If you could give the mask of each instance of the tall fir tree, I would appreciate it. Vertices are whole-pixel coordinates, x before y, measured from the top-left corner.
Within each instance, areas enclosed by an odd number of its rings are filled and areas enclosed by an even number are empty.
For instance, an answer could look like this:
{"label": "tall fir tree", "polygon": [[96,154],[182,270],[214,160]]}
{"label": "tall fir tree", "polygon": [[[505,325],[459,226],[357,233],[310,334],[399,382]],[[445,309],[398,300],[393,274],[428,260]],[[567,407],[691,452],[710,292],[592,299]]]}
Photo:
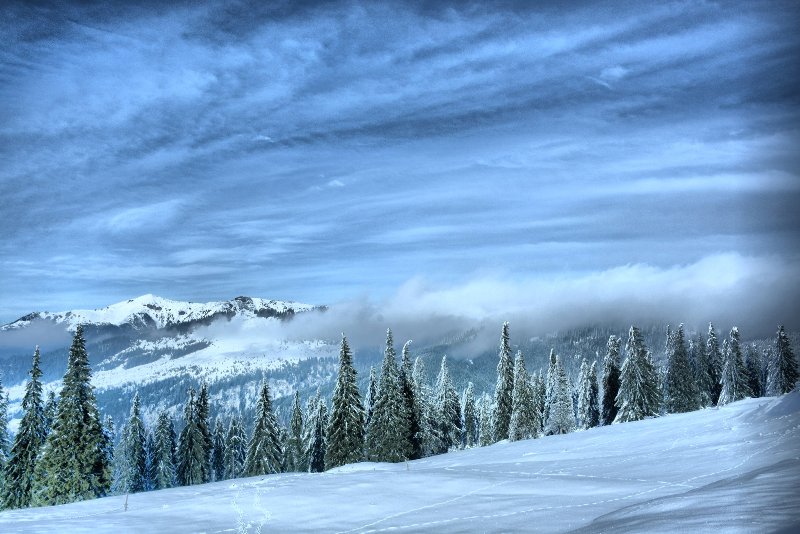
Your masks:
{"label": "tall fir tree", "polygon": [[536,437],[539,425],[530,379],[526,367],[522,351],[517,351],[514,363],[514,376],[512,398],[512,413],[509,428],[509,441],[516,441]]}
{"label": "tall fir tree", "polygon": [[721,380],[721,390],[718,404],[723,405],[742,399],[751,395],[748,385],[747,378],[747,373],[741,349],[739,332],[737,327],[733,327],[729,334],[729,338],[723,343],[724,348],[723,352],[724,360],[723,370]]}
{"label": "tall fir tree", "polygon": [[558,386],[557,357],[554,349],[551,348],[549,356],[547,373],[545,387],[544,418],[545,427],[550,417],[549,411],[551,406],[554,402],[554,397]]}
{"label": "tall fir tree", "polygon": [[670,413],[682,413],[696,410],[700,408],[700,396],[695,379],[695,375],[690,362],[686,344],[683,324],[679,324],[678,329],[671,333],[671,341],[668,346],[667,361],[668,369],[666,383],[666,411]]}
{"label": "tall fir tree", "polygon": [[23,416],[13,443],[8,461],[5,466],[4,477],[4,485],[1,489],[2,504],[1,508],[22,508],[30,506],[32,502],[33,490],[32,483],[37,460],[45,440],[45,423],[43,414],[42,391],[39,346],[34,351],[32,366],[29,372],[30,378],[25,387],[25,392],[22,403]]}
{"label": "tall fir tree", "polygon": [[166,411],[161,411],[158,416],[154,435],[153,456],[154,473],[153,474],[153,485],[154,489],[164,489],[174,487],[176,483],[176,435],[173,420]]}
{"label": "tall fir tree", "polygon": [[[9,395],[5,393],[2,384],[0,380],[0,488],[5,487],[5,469],[9,459],[11,446],[8,428],[8,413]],[[0,505],[3,503],[0,500]]]}
{"label": "tall fir tree", "polygon": [[602,381],[603,391],[601,420],[603,425],[608,425],[612,423],[616,417],[618,410],[615,403],[619,389],[620,381],[620,348],[621,340],[615,335],[611,335],[608,340],[607,345],[607,351],[603,361],[603,372]]}
{"label": "tall fir tree", "polygon": [[420,423],[422,415],[419,403],[416,397],[413,376],[413,365],[410,358],[410,352],[409,348],[412,341],[408,340],[403,346],[402,351],[401,364],[399,370],[399,378],[402,395],[405,406],[405,411],[408,416],[408,435],[406,439],[410,445],[411,454],[408,459],[417,459],[422,457],[422,449],[420,441]]}
{"label": "tall fir tree", "polygon": [[69,352],[67,369],[64,378],[52,430],[45,442],[41,459],[36,468],[36,483],[35,502],[44,505],[61,504],[103,496],[109,491],[112,480],[112,466],[108,465],[103,449],[104,437],[102,422],[91,381],[91,371],[82,326],[78,325]]}
{"label": "tall fir tree", "polygon": [[213,440],[210,417],[210,404],[208,383],[204,381],[201,386],[197,396],[197,404],[195,409],[195,413],[197,420],[197,425],[203,437],[203,452],[202,477],[204,482],[209,482],[212,478],[212,474],[211,457],[213,449]]}
{"label": "tall fir tree", "polygon": [[245,462],[244,472],[245,476],[252,476],[276,473],[280,472],[283,461],[281,451],[280,437],[277,419],[273,411],[267,380],[265,378],[262,383],[257,404],[253,432],[248,444],[247,455]]}
{"label": "tall fir tree", "polygon": [[447,365],[446,356],[443,356],[435,387],[436,396],[434,403],[437,414],[442,442],[441,452],[446,452],[451,448],[458,447],[461,442],[461,423],[460,402]]}
{"label": "tall fir tree", "polygon": [[504,322],[501,332],[501,339],[497,369],[497,380],[495,390],[494,404],[495,412],[493,419],[494,425],[494,442],[509,438],[509,428],[511,420],[512,412],[514,377],[514,371],[511,353],[509,326],[509,322]]}
{"label": "tall fir tree", "polygon": [[580,428],[586,429],[595,427],[600,424],[600,417],[598,388],[596,368],[596,362],[593,361],[591,365],[584,359],[581,365],[581,369],[579,381],[578,410],[578,423]]}
{"label": "tall fir tree", "polygon": [[303,429],[303,415],[300,400],[299,392],[296,391],[293,398],[292,411],[289,425],[286,451],[287,461],[287,469],[292,472],[300,472],[305,471],[303,458],[304,454]]}
{"label": "tall fir tree", "polygon": [[443,448],[441,436],[439,428],[438,415],[435,409],[433,394],[427,382],[425,366],[421,357],[417,357],[414,362],[413,369],[413,380],[416,400],[420,410],[420,430],[418,434],[421,450],[421,455],[424,457],[439,453]]}
{"label": "tall fir tree", "polygon": [[492,419],[494,413],[493,400],[487,393],[482,394],[477,403],[479,423],[479,432],[478,445],[482,447],[490,445],[494,442],[494,427]]}
{"label": "tall fir tree", "polygon": [[621,369],[620,378],[620,389],[616,400],[616,404],[619,410],[614,422],[621,422],[634,421],[659,414],[660,399],[657,374],[646,348],[642,335],[636,326],[631,326],[625,347],[626,357]]}
{"label": "tall fir tree", "polygon": [[315,397],[310,400],[308,407],[307,427],[308,431],[306,443],[306,461],[309,472],[323,472],[325,469],[325,455],[327,443],[326,432],[328,425],[328,413],[327,406],[318,389]]}
{"label": "tall fir tree", "polygon": [[779,325],[777,335],[775,357],[775,361],[772,367],[773,370],[770,377],[771,389],[774,394],[779,395],[792,391],[796,386],[798,375],[797,362],[794,354],[792,350],[790,342],[783,325]]}
{"label": "tall fir tree", "polygon": [[370,371],[367,392],[365,400],[365,428],[368,427],[371,420],[374,409],[375,402],[377,398],[377,389],[378,385],[377,378],[374,366],[370,366]]}
{"label": "tall fir tree", "polygon": [[722,388],[721,384],[723,368],[723,358],[716,332],[712,323],[710,321],[706,341],[706,355],[708,362],[708,379],[711,385],[710,396],[710,401],[711,405],[717,405]]}
{"label": "tall fir tree", "polygon": [[56,413],[57,405],[57,401],[54,390],[50,390],[47,395],[47,399],[44,405],[43,414],[45,425],[45,434],[47,435],[51,432]]}
{"label": "tall fir tree", "polygon": [[571,432],[575,429],[575,414],[572,395],[572,388],[568,377],[557,355],[554,370],[554,378],[550,399],[549,408],[547,409],[548,417],[545,426],[545,433],[549,435],[558,434],[565,434]]}
{"label": "tall fir tree", "polygon": [[150,491],[155,489],[155,481],[157,465],[156,466],[154,433],[150,430],[148,430],[145,445],[146,466],[145,473],[146,471],[145,490]]}
{"label": "tall fir tree", "polygon": [[536,413],[538,423],[537,432],[538,436],[544,434],[545,414],[545,407],[546,387],[544,378],[543,378],[541,368],[538,373],[532,376],[531,382],[531,386],[533,394],[533,402]]}
{"label": "tall fir tree", "polygon": [[241,416],[237,414],[231,418],[226,436],[224,479],[228,479],[237,478],[242,476],[246,459],[247,449],[247,439],[243,422]]}
{"label": "tall fir tree", "polygon": [[696,337],[694,338],[690,347],[690,352],[693,356],[695,376],[695,381],[697,385],[700,407],[707,407],[712,405],[712,399],[715,386],[713,382],[712,373],[712,365],[705,339],[703,337],[702,333],[698,333]]}
{"label": "tall fir tree", "polygon": [[366,433],[366,447],[368,459],[373,461],[398,462],[408,459],[412,452],[411,444],[408,440],[410,424],[410,417],[406,410],[402,392],[391,330],[387,330],[386,348],[382,365],[374,411]]}
{"label": "tall fir tree", "polygon": [[120,442],[115,459],[117,464],[115,485],[120,493],[134,493],[144,491],[146,487],[146,432],[141,415],[140,397],[137,391],[132,401],[129,417],[123,428]]}
{"label": "tall fir tree", "polygon": [[205,447],[205,439],[198,423],[196,392],[190,387],[187,401],[184,408],[184,420],[185,424],[179,435],[176,462],[176,476],[178,485],[186,486],[204,483]]}
{"label": "tall fir tree", "polygon": [[212,439],[213,443],[211,464],[213,475],[213,479],[217,481],[224,480],[224,465],[226,438],[225,428],[221,417],[217,416],[214,427]]}
{"label": "tall fir tree", "polygon": [[464,443],[465,447],[470,448],[474,446],[478,443],[479,429],[479,423],[475,400],[474,387],[473,383],[469,382],[463,396],[463,405],[462,410],[464,422]]}
{"label": "tall fir tree", "polygon": [[749,345],[746,352],[745,364],[748,386],[753,397],[762,397],[764,394],[764,389],[761,380],[762,375],[761,370],[762,363],[759,353],[754,345]]}
{"label": "tall fir tree", "polygon": [[[112,417],[109,415],[105,415],[102,425],[102,435],[103,435],[101,447],[102,454],[105,459],[104,461],[107,466],[115,466],[114,449],[114,445],[116,440],[115,427]],[[113,485],[113,477],[112,479],[112,487]]]}
{"label": "tall fir tree", "polygon": [[357,374],[353,365],[352,354],[346,338],[343,333],[341,340],[337,381],[333,391],[331,411],[326,431],[327,443],[324,460],[326,469],[361,461],[364,456],[364,431],[365,413],[357,383]]}

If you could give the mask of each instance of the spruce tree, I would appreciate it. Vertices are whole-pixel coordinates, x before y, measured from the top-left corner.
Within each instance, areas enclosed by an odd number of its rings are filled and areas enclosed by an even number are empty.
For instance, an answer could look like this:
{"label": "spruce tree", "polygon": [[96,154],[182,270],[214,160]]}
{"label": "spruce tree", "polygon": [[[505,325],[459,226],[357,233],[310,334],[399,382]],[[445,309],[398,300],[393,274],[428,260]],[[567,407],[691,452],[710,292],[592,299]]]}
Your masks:
{"label": "spruce tree", "polygon": [[304,454],[303,429],[303,416],[300,401],[299,392],[296,391],[294,395],[290,422],[288,440],[286,449],[287,461],[287,469],[292,472],[300,472],[305,471],[303,458]]}
{"label": "spruce tree", "polygon": [[176,437],[173,420],[165,410],[159,413],[154,434],[153,459],[154,470],[153,481],[153,485],[154,489],[164,489],[174,487],[176,483]]}
{"label": "spruce tree", "polygon": [[473,383],[469,382],[463,397],[463,406],[462,411],[464,418],[464,441],[465,447],[470,448],[474,446],[478,443],[479,426],[478,415],[476,408]]}
{"label": "spruce tree", "polygon": [[457,392],[454,386],[447,367],[446,356],[443,356],[435,387],[436,396],[434,402],[442,440],[440,452],[445,452],[449,449],[460,445],[461,430],[461,421],[460,404]]}
{"label": "spruce tree", "polygon": [[614,422],[623,422],[640,420],[646,417],[658,415],[660,400],[657,373],[649,356],[639,329],[635,326],[631,326],[625,348],[626,358],[622,366],[620,376],[620,389],[616,400],[616,404],[619,410]]}
{"label": "spruce tree", "polygon": [[572,389],[567,375],[558,357],[556,356],[553,385],[551,390],[550,405],[547,411],[548,417],[545,427],[545,432],[548,435],[559,434],[565,434],[571,432],[575,429],[575,423],[574,408],[572,394]]}
{"label": "spruce tree", "polygon": [[408,439],[410,431],[410,416],[407,412],[402,392],[391,330],[387,330],[387,340],[373,415],[366,432],[366,446],[368,459],[373,461],[394,462],[399,462],[409,458],[412,452],[412,447]]}
{"label": "spruce tree", "polygon": [[[0,488],[4,488],[5,469],[9,459],[11,445],[8,430],[8,413],[9,395],[3,391],[2,381],[0,381]],[[0,500],[0,505],[3,503]]]}
{"label": "spruce tree", "polygon": [[509,323],[505,322],[502,327],[499,354],[499,359],[497,367],[497,379],[494,402],[495,411],[494,418],[494,442],[509,438],[509,426],[511,421],[513,396],[514,376],[513,363],[511,359],[511,353],[509,329]]}
{"label": "spruce tree", "polygon": [[408,435],[406,439],[410,445],[410,454],[409,459],[417,459],[422,457],[422,449],[420,441],[420,422],[422,416],[419,403],[416,397],[413,376],[413,366],[410,359],[410,354],[409,347],[412,341],[408,340],[404,345],[402,349],[402,353],[401,364],[399,370],[399,377],[402,394],[405,406],[405,411],[408,416],[409,421],[408,426]]}
{"label": "spruce tree", "polygon": [[544,433],[545,415],[545,407],[546,387],[544,378],[543,378],[541,368],[538,373],[533,376],[531,382],[531,386],[533,394],[533,402],[538,424],[537,429],[537,434],[540,435]]}
{"label": "spruce tree", "polygon": [[134,493],[144,491],[146,487],[146,433],[140,410],[140,398],[137,391],[133,398],[129,417],[123,429],[117,454],[115,460],[118,464],[116,486],[120,493]]}
{"label": "spruce tree", "polygon": [[415,398],[418,404],[420,412],[420,429],[418,433],[418,439],[420,443],[422,457],[426,457],[434,454],[438,454],[443,448],[441,436],[439,428],[438,417],[434,404],[433,394],[426,380],[426,373],[423,360],[419,357],[414,360],[413,373],[413,381],[415,394]]}
{"label": "spruce tree", "polygon": [[770,379],[771,385],[771,389],[775,394],[780,395],[792,391],[796,386],[798,375],[797,362],[783,325],[779,325],[777,335],[775,361]]}
{"label": "spruce tree", "polygon": [[103,496],[109,491],[112,480],[112,471],[104,451],[104,436],[102,422],[91,383],[91,369],[83,335],[83,328],[79,325],[76,330],[69,353],[67,370],[64,377],[52,431],[45,441],[41,459],[36,468],[36,503],[43,505],[61,504]]}
{"label": "spruce tree", "polygon": [[211,466],[214,480],[219,481],[224,479],[224,469],[225,447],[226,442],[225,437],[225,429],[221,417],[217,416],[214,427],[212,440],[213,442]]}
{"label": "spruce tree", "polygon": [[668,363],[667,380],[666,411],[670,413],[682,413],[696,410],[700,408],[700,397],[686,347],[683,323],[671,335],[672,339],[669,345],[670,352],[667,353]]}
{"label": "spruce tree", "polygon": [[709,323],[706,344],[706,356],[708,360],[708,373],[711,386],[710,397],[711,405],[717,405],[722,388],[721,384],[723,367],[723,359],[717,335],[712,323]]}
{"label": "spruce tree", "polygon": [[592,428],[599,425],[600,421],[598,399],[598,388],[596,372],[596,362],[593,361],[591,365],[584,359],[582,361],[578,389],[578,423],[580,428],[585,429]]}
{"label": "spruce tree", "polygon": [[227,479],[237,478],[242,476],[246,459],[247,447],[247,440],[242,419],[240,415],[235,415],[230,421],[226,436],[225,459],[224,461],[225,465],[224,478]]}
{"label": "spruce tree", "polygon": [[210,405],[208,384],[204,381],[201,385],[197,398],[197,404],[195,409],[195,413],[197,420],[197,425],[203,437],[203,452],[202,475],[203,481],[207,482],[211,481],[212,475],[211,458],[213,447],[213,439],[210,418]]}
{"label": "spruce tree", "polygon": [[145,471],[146,475],[145,484],[145,490],[150,491],[155,489],[155,481],[157,465],[156,466],[155,451],[155,446],[154,435],[152,431],[148,430],[145,445],[146,467]]}
{"label": "spruce tree", "polygon": [[620,345],[621,341],[616,335],[611,335],[608,340],[607,345],[607,351],[603,363],[603,373],[602,382],[603,388],[602,411],[601,421],[603,425],[608,425],[612,423],[616,417],[618,410],[615,403],[619,389],[620,379]]}
{"label": "spruce tree", "polygon": [[365,428],[368,427],[371,420],[374,409],[375,402],[377,398],[377,379],[374,366],[371,366],[367,391],[365,402]]}
{"label": "spruce tree", "polygon": [[746,374],[747,378],[748,386],[753,397],[760,397],[764,396],[764,390],[763,385],[761,382],[761,360],[755,346],[750,345],[747,350],[745,361]]}
{"label": "spruce tree", "polygon": [[477,405],[478,409],[479,429],[478,445],[482,447],[490,445],[494,442],[494,427],[492,419],[494,413],[493,400],[488,394],[484,393],[478,401]]}
{"label": "spruce tree", "polygon": [[176,464],[177,485],[186,486],[204,483],[205,447],[205,439],[198,424],[197,405],[194,389],[190,387],[187,401],[184,408],[184,418],[185,424],[179,435],[178,442]]}
{"label": "spruce tree", "polygon": [[[102,427],[102,437],[101,449],[105,464],[109,466],[115,466],[114,445],[116,439],[114,422],[110,415],[106,415],[103,420]],[[112,487],[114,477],[112,475]]]}
{"label": "spruce tree", "polygon": [[508,441],[516,441],[536,437],[539,424],[530,381],[526,368],[522,351],[517,351],[514,363],[514,374],[512,398],[512,413],[509,428]]}
{"label": "spruce tree", "polygon": [[721,390],[718,404],[723,405],[742,399],[751,395],[747,381],[747,374],[741,350],[739,334],[737,327],[733,327],[729,335],[729,339],[725,340],[723,354],[724,358],[724,362],[721,380]]}
{"label": "spruce tree", "polygon": [[364,455],[364,423],[365,417],[364,410],[357,384],[357,375],[353,365],[352,356],[346,337],[342,335],[339,359],[339,369],[337,379],[332,398],[331,412],[326,433],[327,441],[324,462],[327,469],[361,461]]}
{"label": "spruce tree", "polygon": [[45,425],[45,435],[50,433],[52,429],[52,425],[55,418],[57,405],[57,401],[54,390],[50,390],[48,393],[47,399],[44,405],[43,414]]}
{"label": "spruce tree", "polygon": [[328,412],[326,403],[321,397],[319,388],[315,397],[309,402],[307,419],[308,423],[308,433],[306,443],[306,460],[309,472],[323,472],[325,469],[325,455],[327,443],[326,434],[326,430],[328,426]]}
{"label": "spruce tree", "polygon": [[32,502],[32,484],[37,459],[45,440],[45,424],[43,414],[40,357],[39,347],[37,346],[34,353],[32,366],[29,372],[31,378],[25,386],[25,394],[22,402],[23,416],[13,443],[8,461],[5,466],[4,483],[2,490],[2,508],[21,508],[30,506]]}
{"label": "spruce tree", "polygon": [[545,389],[544,418],[545,427],[550,416],[549,411],[551,406],[554,402],[554,398],[558,384],[558,375],[556,363],[557,361],[557,357],[554,349],[551,349],[549,356],[549,361]]}
{"label": "spruce tree", "polygon": [[693,353],[694,368],[695,374],[695,381],[697,385],[700,407],[712,406],[712,399],[715,386],[713,382],[712,373],[712,365],[706,343],[702,334],[698,334],[690,346],[690,353]]}
{"label": "spruce tree", "polygon": [[244,469],[244,475],[252,476],[276,473],[280,472],[282,463],[281,447],[278,423],[273,410],[267,381],[263,380],[261,387],[257,404],[253,432],[248,446]]}

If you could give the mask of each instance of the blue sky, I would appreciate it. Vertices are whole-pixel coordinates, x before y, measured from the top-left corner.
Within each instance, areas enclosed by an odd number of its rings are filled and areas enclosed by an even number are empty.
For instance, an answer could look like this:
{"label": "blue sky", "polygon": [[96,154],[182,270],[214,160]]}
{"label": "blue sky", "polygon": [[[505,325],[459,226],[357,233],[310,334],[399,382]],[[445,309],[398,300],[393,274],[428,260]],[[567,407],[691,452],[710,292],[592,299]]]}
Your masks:
{"label": "blue sky", "polygon": [[615,2],[566,9],[559,3],[322,3],[129,3],[99,7],[21,3],[0,7],[0,213],[4,237],[0,243],[0,322],[10,321],[30,311],[97,307],[145,293],[195,301],[227,299],[240,294],[330,304],[356,299],[401,305],[423,301],[450,302],[452,314],[470,308],[476,317],[504,308],[503,294],[520,311],[561,299],[558,291],[537,302],[541,288],[580,289],[587,304],[614,290],[640,302],[669,291],[681,316],[680,295],[694,294],[700,302],[735,293],[740,300],[759,296],[770,324],[797,316],[800,197],[798,7],[797,3]]}

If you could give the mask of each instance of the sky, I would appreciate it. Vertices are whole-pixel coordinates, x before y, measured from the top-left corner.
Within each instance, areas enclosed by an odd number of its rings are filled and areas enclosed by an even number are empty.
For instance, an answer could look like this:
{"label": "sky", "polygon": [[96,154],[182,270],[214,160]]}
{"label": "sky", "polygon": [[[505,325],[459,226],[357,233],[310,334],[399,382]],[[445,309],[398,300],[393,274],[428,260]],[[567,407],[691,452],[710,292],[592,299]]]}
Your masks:
{"label": "sky", "polygon": [[609,2],[605,3],[483,2],[141,2],[104,4],[5,2],[0,15],[0,324],[33,311],[99,307],[147,293],[191,301],[225,300],[243,295],[335,305],[396,309],[415,317],[458,315],[477,319],[536,311],[538,317],[602,320],[611,310],[671,315],[677,321],[700,314],[757,315],[764,324],[797,323],[800,263],[800,159],[797,104],[800,100],[800,6],[794,2]]}

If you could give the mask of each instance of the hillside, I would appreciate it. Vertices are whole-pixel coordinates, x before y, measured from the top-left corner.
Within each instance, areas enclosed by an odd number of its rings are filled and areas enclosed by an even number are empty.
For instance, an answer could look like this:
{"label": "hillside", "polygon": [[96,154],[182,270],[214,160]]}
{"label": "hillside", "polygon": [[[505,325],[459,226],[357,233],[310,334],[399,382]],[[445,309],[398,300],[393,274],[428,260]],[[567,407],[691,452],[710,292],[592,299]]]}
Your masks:
{"label": "hillside", "polygon": [[349,532],[646,532],[741,532],[796,531],[800,526],[800,497],[795,489],[800,478],[800,392],[796,391],[778,398],[747,399],[719,408],[600,428],[569,434],[461,451],[404,464],[357,464],[321,474],[286,474],[265,476],[131,495],[123,512],[124,495],[48,508],[0,512],[0,531],[9,533],[54,532]]}

